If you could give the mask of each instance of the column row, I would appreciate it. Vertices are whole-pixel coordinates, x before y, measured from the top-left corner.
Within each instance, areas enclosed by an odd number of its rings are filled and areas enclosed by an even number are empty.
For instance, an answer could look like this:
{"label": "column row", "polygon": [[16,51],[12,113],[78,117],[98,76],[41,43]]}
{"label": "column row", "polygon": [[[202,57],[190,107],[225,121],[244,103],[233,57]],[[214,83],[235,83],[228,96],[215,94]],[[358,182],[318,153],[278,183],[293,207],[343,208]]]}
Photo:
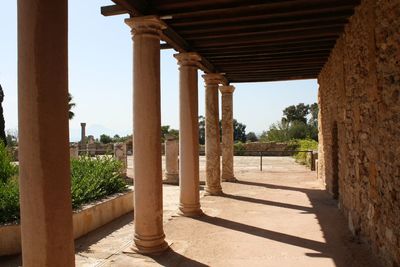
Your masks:
{"label": "column row", "polygon": [[[27,0],[18,4],[19,60],[19,113],[20,159],[21,225],[23,260],[24,266],[55,266],[61,264],[65,266],[74,266],[74,248],[72,228],[72,214],[70,188],[70,174],[68,140],[68,100],[67,23],[67,1]],[[151,253],[163,251],[168,247],[163,229],[162,175],[160,137],[161,130],[160,89],[160,42],[161,32],[165,27],[164,23],[155,17],[128,18],[126,22],[132,29],[134,55],[133,114],[133,130],[135,193],[134,237],[135,249],[142,253]],[[199,198],[199,145],[197,72],[200,67],[201,57],[195,53],[182,53],[175,56],[180,66],[180,126],[179,147],[180,213],[185,216],[197,216],[202,214]],[[206,74],[204,76],[206,87],[206,193],[212,195],[222,195],[220,167],[220,134],[218,108],[218,89],[222,92],[223,117],[222,122],[223,129],[222,134],[223,160],[222,177],[225,181],[234,179],[233,170],[232,86],[220,86],[223,77],[218,74]],[[51,8],[52,12],[40,12]]]}

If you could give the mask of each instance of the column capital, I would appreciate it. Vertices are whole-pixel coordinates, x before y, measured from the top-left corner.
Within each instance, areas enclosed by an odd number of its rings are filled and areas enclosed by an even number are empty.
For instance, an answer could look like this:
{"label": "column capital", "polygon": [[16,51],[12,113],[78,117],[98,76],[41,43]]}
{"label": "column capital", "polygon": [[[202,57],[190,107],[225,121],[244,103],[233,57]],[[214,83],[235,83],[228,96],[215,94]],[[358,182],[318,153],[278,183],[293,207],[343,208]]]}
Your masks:
{"label": "column capital", "polygon": [[235,87],[231,85],[223,85],[219,87],[220,92],[223,94],[231,94],[235,91]]}
{"label": "column capital", "polygon": [[202,58],[201,57],[198,53],[194,52],[184,52],[182,53],[174,54],[174,56],[177,60],[179,65],[182,66],[194,66],[200,68],[200,62]]}
{"label": "column capital", "polygon": [[161,20],[156,16],[143,16],[141,17],[134,17],[126,19],[125,18],[125,23],[129,26],[130,26],[132,30],[131,31],[132,35],[144,34],[160,36],[162,30],[167,28],[167,25]]}
{"label": "column capital", "polygon": [[224,81],[225,79],[222,74],[216,73],[209,73],[202,75],[202,76],[207,86],[208,85],[218,85]]}

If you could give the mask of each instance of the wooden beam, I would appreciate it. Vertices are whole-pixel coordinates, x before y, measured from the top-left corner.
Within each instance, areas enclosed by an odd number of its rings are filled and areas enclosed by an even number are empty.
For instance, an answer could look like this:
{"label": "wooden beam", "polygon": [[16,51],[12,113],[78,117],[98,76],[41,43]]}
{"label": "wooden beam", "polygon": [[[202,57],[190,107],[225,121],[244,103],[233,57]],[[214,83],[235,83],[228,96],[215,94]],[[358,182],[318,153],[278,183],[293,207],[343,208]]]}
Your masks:
{"label": "wooden beam", "polygon": [[301,26],[293,26],[289,28],[283,29],[273,29],[269,30],[265,29],[253,31],[239,32],[227,32],[215,34],[196,34],[186,35],[185,39],[190,42],[193,41],[210,40],[214,40],[232,38],[245,38],[257,36],[268,35],[282,34],[293,35],[297,34],[297,32],[306,31],[312,31],[316,32],[321,31],[327,29],[338,29],[338,31],[342,30],[345,24],[341,23],[335,23],[337,24],[322,25],[314,24],[314,25],[299,27]]}
{"label": "wooden beam", "polygon": [[353,13],[349,11],[341,13],[328,13],[310,17],[311,16],[304,16],[289,18],[285,20],[277,19],[254,21],[251,23],[238,21],[238,22],[233,24],[231,23],[224,24],[219,22],[218,27],[204,27],[200,26],[182,27],[175,27],[175,29],[179,31],[181,35],[185,36],[192,34],[206,34],[226,32],[240,32],[244,31],[262,29],[262,30],[275,29],[284,29],[291,28],[294,26],[306,26],[319,24],[334,23],[339,23],[344,24],[348,21],[348,17]]}
{"label": "wooden beam", "polygon": [[133,16],[149,15],[150,14],[149,12],[151,9],[147,1],[143,0],[112,0],[115,4],[119,5],[129,11],[129,13]]}
{"label": "wooden beam", "polygon": [[160,49],[163,50],[169,49],[173,49],[173,48],[170,44],[166,43],[161,43],[160,45]]}
{"label": "wooden beam", "polygon": [[318,75],[308,74],[306,75],[302,75],[294,76],[296,75],[290,76],[277,76],[269,77],[249,78],[230,78],[232,83],[253,83],[266,82],[285,81],[297,80],[312,79],[316,79]]}
{"label": "wooden beam", "polygon": [[299,41],[303,41],[307,39],[318,39],[327,37],[330,38],[337,39],[340,35],[342,28],[332,27],[333,28],[328,28],[322,31],[305,30],[296,32],[296,34],[290,35],[283,33],[278,33],[271,35],[267,36],[263,35],[249,36],[246,38],[227,38],[219,40],[203,41],[195,41],[191,42],[193,47],[226,47],[232,45],[249,45],[257,43],[268,44],[277,44],[278,42]]}
{"label": "wooden beam", "polygon": [[250,62],[248,63],[263,61],[261,62],[272,60],[294,60],[299,59],[320,58],[326,58],[330,55],[329,51],[327,52],[314,52],[302,53],[298,53],[283,55],[269,55],[261,56],[239,57],[232,60],[231,58],[223,58],[217,59],[209,58],[211,62],[212,62],[219,65],[220,64],[228,63],[229,64],[233,62],[237,63]]}
{"label": "wooden beam", "polygon": [[[333,7],[326,7],[326,5],[318,8],[310,7],[300,10],[298,9],[282,11],[281,13],[267,12],[260,14],[249,13],[245,13],[241,16],[222,17],[220,16],[207,16],[200,18],[196,20],[192,19],[178,19],[173,17],[169,24],[173,27],[190,27],[203,25],[201,26],[205,27],[208,25],[210,27],[215,27],[216,25],[229,23],[234,24],[238,22],[245,23],[245,22],[260,21],[270,19],[274,19],[272,18],[283,20],[286,18],[301,16],[315,16],[324,13],[349,12],[353,11],[354,5],[349,4]],[[323,4],[320,0],[319,2]]]}
{"label": "wooden beam", "polygon": [[330,48],[310,48],[306,49],[297,49],[291,50],[269,51],[257,51],[253,52],[251,51],[247,51],[242,53],[228,54],[223,54],[207,55],[207,58],[211,60],[226,59],[236,60],[234,59],[237,58],[245,58],[269,56],[273,56],[277,55],[281,56],[290,55],[304,54],[313,53],[325,53],[329,54],[331,50]]}
{"label": "wooden beam", "polygon": [[198,10],[191,12],[183,12],[172,14],[160,14],[165,15],[174,19],[194,19],[198,18],[202,19],[206,17],[224,17],[228,16],[233,17],[237,17],[243,14],[275,13],[276,14],[285,12],[290,9],[295,10],[303,10],[313,8],[317,8],[342,6],[346,5],[353,9],[355,0],[323,0],[325,1],[317,0],[292,0],[290,1],[282,1],[270,2],[258,4],[246,4],[246,3],[241,6],[224,8],[218,8],[210,10]]}
{"label": "wooden beam", "polygon": [[129,11],[121,6],[119,5],[110,5],[108,6],[102,6],[101,9],[101,14],[104,16],[111,16],[125,14],[129,13]]}

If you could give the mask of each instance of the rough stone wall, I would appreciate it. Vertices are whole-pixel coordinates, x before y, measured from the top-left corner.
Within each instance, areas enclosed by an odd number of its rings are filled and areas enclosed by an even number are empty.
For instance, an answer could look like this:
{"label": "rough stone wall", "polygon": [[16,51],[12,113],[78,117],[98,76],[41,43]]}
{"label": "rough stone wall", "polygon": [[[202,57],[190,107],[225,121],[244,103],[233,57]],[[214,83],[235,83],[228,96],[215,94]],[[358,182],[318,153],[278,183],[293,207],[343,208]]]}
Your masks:
{"label": "rough stone wall", "polygon": [[343,35],[338,41],[319,77],[320,130],[319,137],[320,142],[319,153],[319,178],[325,181],[328,192],[339,197],[339,204],[349,222],[349,227],[352,232],[370,244],[374,252],[381,257],[386,266],[400,266],[400,0],[363,0],[346,27]]}

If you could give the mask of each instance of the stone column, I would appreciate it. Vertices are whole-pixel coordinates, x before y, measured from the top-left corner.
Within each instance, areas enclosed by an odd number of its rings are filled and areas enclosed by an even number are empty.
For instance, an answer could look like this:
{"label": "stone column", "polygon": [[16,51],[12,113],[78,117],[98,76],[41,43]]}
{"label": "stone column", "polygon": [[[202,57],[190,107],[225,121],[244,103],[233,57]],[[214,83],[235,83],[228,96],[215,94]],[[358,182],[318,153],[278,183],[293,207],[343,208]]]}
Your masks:
{"label": "stone column", "polygon": [[219,119],[218,88],[222,77],[220,74],[213,73],[202,75],[205,81],[206,93],[206,104],[205,102],[206,110],[206,145],[205,149],[206,157],[206,188],[205,186],[206,195],[222,195],[222,191],[220,173],[220,140]]}
{"label": "stone column", "polygon": [[114,146],[114,155],[115,159],[123,163],[123,175],[126,176],[127,170],[127,161],[126,144],[124,143],[115,143]]}
{"label": "stone column", "polygon": [[84,146],[86,143],[86,123],[81,123],[81,147],[85,147]]}
{"label": "stone column", "polygon": [[20,186],[22,260],[25,266],[75,266],[71,199],[68,115],[68,9],[67,0],[54,1],[50,0],[25,0],[18,2],[18,92],[20,168],[19,176]]}
{"label": "stone column", "polygon": [[136,247],[133,248],[141,253],[153,253],[160,252],[167,249],[168,245],[165,241],[165,235],[163,229],[162,174],[160,137],[161,133],[160,90],[160,35],[161,31],[165,26],[160,20],[152,16],[146,17],[137,17],[124,20],[132,29],[134,55],[133,118],[133,140],[134,172],[135,200],[134,220],[135,228],[134,240]]}
{"label": "stone column", "polygon": [[179,136],[180,148],[179,174],[180,180],[180,203],[179,207],[181,216],[195,216],[203,214],[200,208],[199,193],[199,137],[198,114],[198,80],[197,76],[198,64],[201,59],[199,55],[195,53],[181,53],[174,56],[178,61],[180,73],[180,138]]}
{"label": "stone column", "polygon": [[179,184],[179,159],[178,161],[179,145],[178,140],[176,137],[169,135],[168,134],[165,138],[165,178],[164,182],[170,184]]}
{"label": "stone column", "polygon": [[235,89],[234,86],[220,86],[219,88],[222,95],[222,124],[221,122],[222,130],[222,176],[221,174],[222,181],[230,182],[234,182],[237,180],[234,176],[233,166],[234,160],[234,142],[233,113],[233,93]]}

